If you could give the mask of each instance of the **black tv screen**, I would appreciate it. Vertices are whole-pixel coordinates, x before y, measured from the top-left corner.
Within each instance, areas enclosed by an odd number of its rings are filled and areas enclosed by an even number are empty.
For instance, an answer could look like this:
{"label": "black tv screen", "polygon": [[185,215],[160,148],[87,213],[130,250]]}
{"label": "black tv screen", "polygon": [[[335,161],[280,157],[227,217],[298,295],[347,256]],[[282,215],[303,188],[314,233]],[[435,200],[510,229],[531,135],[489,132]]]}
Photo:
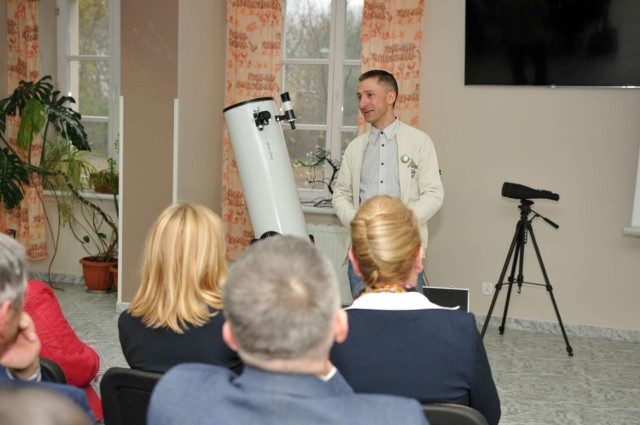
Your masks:
{"label": "black tv screen", "polygon": [[520,85],[567,86],[640,87],[640,0],[466,0],[465,85]]}

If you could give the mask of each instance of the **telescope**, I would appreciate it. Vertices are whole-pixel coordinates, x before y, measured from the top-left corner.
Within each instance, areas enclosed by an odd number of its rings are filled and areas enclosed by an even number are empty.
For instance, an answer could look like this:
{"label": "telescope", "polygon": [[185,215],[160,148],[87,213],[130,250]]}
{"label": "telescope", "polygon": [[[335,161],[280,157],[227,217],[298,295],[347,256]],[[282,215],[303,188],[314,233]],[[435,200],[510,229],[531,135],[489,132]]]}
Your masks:
{"label": "telescope", "polygon": [[560,200],[559,199],[559,195],[547,190],[541,190],[533,189],[523,185],[513,183],[505,182],[502,188],[502,196],[508,197],[508,198],[524,200],[525,199],[548,199],[556,201]]}
{"label": "telescope", "polygon": [[305,219],[300,202],[288,152],[280,122],[287,122],[295,130],[295,114],[291,106],[289,95],[286,91],[281,96],[284,114],[278,115],[274,97],[265,97],[241,102],[227,107],[223,111],[245,198],[248,211],[254,232],[255,240],[276,234],[283,234],[308,237]]}

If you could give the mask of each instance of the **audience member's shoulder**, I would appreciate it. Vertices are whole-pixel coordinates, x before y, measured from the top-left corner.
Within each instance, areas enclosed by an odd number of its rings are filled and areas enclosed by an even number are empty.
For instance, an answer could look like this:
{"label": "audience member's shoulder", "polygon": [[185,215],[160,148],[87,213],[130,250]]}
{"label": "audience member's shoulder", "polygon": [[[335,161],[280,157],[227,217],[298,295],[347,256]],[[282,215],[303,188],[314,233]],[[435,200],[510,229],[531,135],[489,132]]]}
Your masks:
{"label": "audience member's shoulder", "polygon": [[192,384],[208,382],[212,380],[219,382],[228,381],[236,376],[233,372],[226,368],[220,366],[200,363],[184,363],[173,367],[166,372],[161,380],[167,382],[171,381],[176,382],[188,381]]}
{"label": "audience member's shoulder", "polygon": [[352,405],[357,416],[372,417],[376,418],[375,423],[388,424],[402,423],[403,425],[412,424],[427,424],[424,414],[420,405],[417,400],[399,396],[392,395],[370,394],[354,394],[355,401]]}
{"label": "audience member's shoulder", "polygon": [[124,310],[120,315],[118,321],[118,323],[119,327],[126,326],[132,326],[138,324],[142,324],[142,322],[140,318],[132,316],[129,312],[128,310]]}

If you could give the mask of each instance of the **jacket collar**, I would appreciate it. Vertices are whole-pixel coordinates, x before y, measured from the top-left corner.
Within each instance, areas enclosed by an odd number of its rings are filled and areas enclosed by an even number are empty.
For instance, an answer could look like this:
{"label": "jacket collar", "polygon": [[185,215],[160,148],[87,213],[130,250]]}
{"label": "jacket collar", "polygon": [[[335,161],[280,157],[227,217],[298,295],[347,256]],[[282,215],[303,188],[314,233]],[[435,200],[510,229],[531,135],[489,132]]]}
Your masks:
{"label": "jacket collar", "polygon": [[234,380],[235,385],[251,390],[262,392],[287,394],[292,396],[313,397],[319,397],[353,393],[353,391],[338,371],[326,382],[318,377],[311,375],[273,372],[267,371],[247,365],[246,364],[241,375]]}

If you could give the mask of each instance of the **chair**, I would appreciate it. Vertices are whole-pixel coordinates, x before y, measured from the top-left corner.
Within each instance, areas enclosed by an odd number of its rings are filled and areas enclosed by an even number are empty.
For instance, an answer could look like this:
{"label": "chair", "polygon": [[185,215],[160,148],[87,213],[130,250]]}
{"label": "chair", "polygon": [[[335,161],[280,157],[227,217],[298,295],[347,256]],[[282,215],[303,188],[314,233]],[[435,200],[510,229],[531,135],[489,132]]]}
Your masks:
{"label": "chair", "polygon": [[425,416],[431,425],[489,425],[484,416],[478,411],[468,406],[456,404],[438,403],[426,403],[421,405]]}
{"label": "chair", "polygon": [[106,371],[101,381],[100,386],[105,425],[146,425],[146,415],[152,391],[158,381],[162,377],[161,373],[150,372],[139,370],[116,367],[112,367]]}
{"label": "chair", "polygon": [[40,365],[42,374],[47,376],[49,381],[61,384],[66,384],[67,382],[65,374],[61,367],[53,360],[48,358],[40,357]]}

